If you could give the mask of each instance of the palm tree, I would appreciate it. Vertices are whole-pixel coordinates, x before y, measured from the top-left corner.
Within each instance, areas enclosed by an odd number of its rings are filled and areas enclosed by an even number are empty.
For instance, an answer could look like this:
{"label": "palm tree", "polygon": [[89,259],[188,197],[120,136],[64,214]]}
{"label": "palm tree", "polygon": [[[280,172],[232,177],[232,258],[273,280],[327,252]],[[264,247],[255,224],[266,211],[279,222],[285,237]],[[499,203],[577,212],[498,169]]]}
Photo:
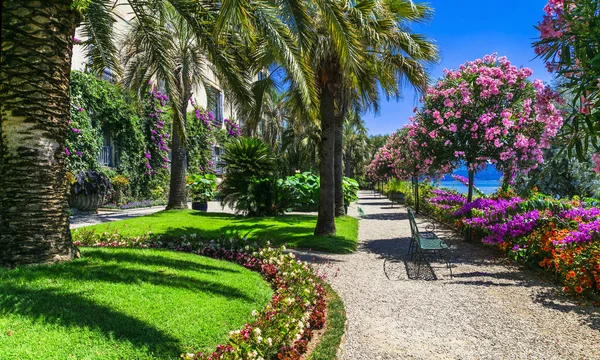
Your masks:
{"label": "palm tree", "polygon": [[2,53],[0,59],[0,114],[1,118],[0,137],[0,233],[0,266],[59,261],[73,258],[78,253],[71,240],[67,210],[67,194],[65,141],[69,130],[70,106],[69,84],[73,39],[78,20],[77,10],[72,8],[71,1],[54,0],[34,2],[24,2],[17,0],[4,0],[2,4]]}
{"label": "palm tree", "polygon": [[[170,72],[174,75],[174,84],[177,91],[180,95],[178,104],[174,104],[184,116],[187,112],[188,102],[192,95],[192,89],[205,81],[206,59],[196,35],[186,21],[173,10],[169,5],[164,4],[168,7],[165,11],[165,17],[160,25],[164,31],[160,33],[162,45],[168,55],[172,68]],[[158,75],[159,65],[151,50],[151,45],[146,43],[148,39],[145,35],[145,27],[137,18],[131,22],[131,28],[124,42],[124,57],[125,75],[123,80],[126,87],[137,92],[140,96],[145,93],[149,81]],[[183,138],[185,131],[185,121],[174,121],[173,125],[171,151],[171,167],[169,197],[167,209],[187,209],[186,178],[187,151]],[[158,78],[164,82],[166,79]]]}
{"label": "palm tree", "polygon": [[346,118],[343,131],[343,146],[344,170],[345,176],[352,178],[357,174],[357,170],[361,169],[366,165],[369,160],[369,155],[368,132],[364,121],[360,116],[357,111],[351,110]]}
{"label": "palm tree", "polygon": [[[343,209],[343,198],[341,190],[343,119],[355,95],[367,106],[377,106],[380,86],[386,95],[399,97],[402,83],[407,80],[421,90],[426,87],[427,79],[423,64],[437,59],[437,48],[423,36],[411,33],[407,27],[408,23],[427,19],[431,12],[429,7],[415,4],[409,0],[319,0],[312,2],[278,1],[273,4],[261,2],[247,2],[231,0],[224,7],[225,11],[220,14],[221,23],[228,23],[260,33],[266,39],[256,44],[255,61],[262,67],[276,61],[287,70],[291,97],[299,97],[295,102],[303,105],[306,120],[319,124],[320,132],[319,156],[321,184],[318,219],[314,235],[335,235],[334,215]],[[280,29],[276,37],[270,38],[275,29]]]}
{"label": "palm tree", "polygon": [[[0,75],[2,86],[0,105],[2,120],[0,139],[0,241],[0,265],[16,266],[22,264],[52,262],[71,258],[77,254],[71,240],[68,221],[65,142],[68,131],[70,100],[69,96],[70,69],[75,29],[79,22],[88,38],[83,42],[92,60],[92,70],[99,74],[107,68],[119,74],[113,22],[114,0],[75,1],[69,0],[53,0],[33,2],[7,0],[2,2],[2,55],[0,59]],[[175,75],[171,71],[174,67],[164,44],[165,29],[161,25],[166,1],[188,23],[211,64],[221,76],[222,84],[233,93],[240,103],[251,102],[247,81],[250,75],[237,64],[245,52],[236,52],[235,47],[227,45],[239,37],[238,31],[222,27],[217,38],[215,27],[220,8],[218,3],[189,0],[126,0],[143,31],[144,42],[156,65],[156,76],[165,80],[165,86],[173,104],[180,104]],[[183,118],[180,107],[173,105],[174,121],[182,123]],[[272,30],[271,34],[278,35],[278,30]]]}

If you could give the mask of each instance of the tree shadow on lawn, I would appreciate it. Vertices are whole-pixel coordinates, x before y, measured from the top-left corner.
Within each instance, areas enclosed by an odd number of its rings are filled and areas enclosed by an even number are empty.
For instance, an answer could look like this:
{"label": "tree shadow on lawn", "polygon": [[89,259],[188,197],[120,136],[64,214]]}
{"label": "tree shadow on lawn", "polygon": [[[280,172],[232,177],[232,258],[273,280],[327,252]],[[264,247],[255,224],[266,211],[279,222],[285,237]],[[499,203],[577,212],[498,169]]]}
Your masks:
{"label": "tree shadow on lawn", "polygon": [[[241,272],[238,270],[230,269],[198,263],[197,262],[180,259],[174,259],[163,257],[156,255],[145,254],[141,256],[137,254],[121,252],[111,253],[97,249],[91,248],[87,248],[84,256],[87,258],[92,258],[99,259],[105,262],[111,262],[109,261],[136,263],[137,264],[151,266],[161,266],[186,271],[220,272],[239,273]],[[154,250],[157,251],[162,251],[169,252],[169,250]]]}
{"label": "tree shadow on lawn", "polygon": [[[233,237],[238,236],[258,241],[262,245],[268,241],[275,246],[285,245],[299,249],[304,249],[344,254],[351,253],[356,250],[356,240],[339,235],[324,237],[312,235],[318,217],[311,215],[285,215],[273,217],[246,217],[229,215],[228,224],[215,230],[205,231],[199,228],[191,227],[172,229],[159,234],[168,237],[196,233],[204,240]],[[194,215],[204,217],[209,222],[212,215],[205,215],[201,213],[191,213]],[[227,217],[219,215],[219,218]]]}
{"label": "tree shadow on lawn", "polygon": [[[153,271],[142,269],[133,269],[120,266],[120,262],[171,267],[171,260],[132,254],[117,254],[103,253],[99,250],[89,249],[84,253],[84,258],[73,262],[30,268],[14,275],[10,274],[0,283],[0,314],[16,314],[52,324],[71,327],[98,329],[108,338],[131,342],[136,347],[147,347],[148,351],[160,358],[175,358],[182,350],[182,346],[177,339],[147,323],[99,303],[85,296],[86,292],[94,290],[50,288],[27,287],[31,283],[41,279],[45,279],[56,284],[62,280],[81,283],[104,283],[111,284],[120,283],[135,286],[145,283],[177,289],[183,289],[206,293],[229,299],[242,299],[246,301],[255,301],[251,296],[235,288],[215,282],[169,273],[169,269]],[[220,271],[227,272],[232,270],[208,266],[208,271],[217,278]],[[187,271],[207,272],[200,264],[195,264],[198,268],[191,268],[191,263],[183,266]],[[94,262],[98,259],[117,262]]]}
{"label": "tree shadow on lawn", "polygon": [[[210,293],[216,296],[254,301],[251,297],[235,288],[216,282],[202,280],[189,276],[171,273],[168,269],[161,269],[154,271],[143,269],[133,269],[122,266],[117,263],[97,263],[86,261],[87,252],[83,259],[67,264],[58,264],[54,266],[42,266],[36,269],[28,271],[21,275],[19,279],[29,282],[41,279],[51,279],[56,280],[60,279],[77,281],[132,284],[131,285],[146,283],[154,285]],[[134,263],[143,264],[145,256],[139,256],[139,260],[135,260],[135,254],[128,257]],[[103,260],[109,261],[114,258],[107,254]],[[96,252],[90,259],[99,258]],[[214,271],[214,276],[218,279],[218,272]],[[114,257],[115,260],[130,261]],[[193,271],[204,272],[201,268]]]}

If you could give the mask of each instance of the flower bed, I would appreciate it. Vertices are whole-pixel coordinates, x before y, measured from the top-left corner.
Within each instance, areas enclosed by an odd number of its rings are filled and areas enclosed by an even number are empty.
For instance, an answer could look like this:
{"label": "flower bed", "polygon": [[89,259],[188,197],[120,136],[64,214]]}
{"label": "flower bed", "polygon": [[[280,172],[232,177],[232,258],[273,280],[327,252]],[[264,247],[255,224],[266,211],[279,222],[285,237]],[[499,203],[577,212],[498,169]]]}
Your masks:
{"label": "flower bed", "polygon": [[133,238],[126,238],[114,233],[97,234],[78,232],[75,236],[75,246],[160,248],[192,253],[219,259],[235,262],[251,270],[259,272],[273,286],[274,294],[270,302],[265,309],[253,312],[254,321],[237,330],[230,332],[229,342],[219,345],[212,354],[193,353],[183,354],[183,359],[300,359],[307,349],[307,345],[311,338],[313,329],[321,329],[325,325],[326,292],[320,284],[320,279],[309,265],[296,259],[294,254],[283,254],[281,249],[275,249],[268,246],[259,248],[257,243],[250,244],[244,239],[235,239],[205,242],[194,242],[196,236],[188,237],[184,236],[176,240],[162,241],[160,236],[147,235]]}
{"label": "flower bed", "polygon": [[531,264],[536,264],[551,272],[555,272],[557,276],[565,285],[564,290],[568,292],[582,293],[586,290],[600,295],[600,209],[591,205],[596,203],[581,201],[577,198],[569,201],[552,199],[541,194],[534,193],[529,199],[509,197],[479,198],[470,203],[463,203],[462,199],[451,193],[438,190],[428,200],[444,220],[452,219],[457,227],[464,229],[471,228],[483,243],[495,246],[516,260]]}

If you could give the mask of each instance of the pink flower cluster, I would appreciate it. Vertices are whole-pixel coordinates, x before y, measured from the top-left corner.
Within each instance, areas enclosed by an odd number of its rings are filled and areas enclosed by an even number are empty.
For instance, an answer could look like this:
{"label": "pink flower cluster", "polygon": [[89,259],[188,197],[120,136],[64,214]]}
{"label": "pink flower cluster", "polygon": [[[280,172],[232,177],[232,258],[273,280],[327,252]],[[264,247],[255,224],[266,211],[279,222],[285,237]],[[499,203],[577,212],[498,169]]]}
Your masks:
{"label": "pink flower cluster", "polygon": [[418,154],[424,163],[446,171],[462,162],[466,163],[474,171],[493,163],[502,171],[510,174],[517,170],[527,173],[543,162],[542,151],[550,146],[550,139],[556,135],[563,122],[562,114],[554,104],[560,102],[558,95],[538,80],[531,82],[528,78],[533,74],[529,68],[518,68],[505,58],[494,55],[487,55],[481,59],[465,63],[457,70],[447,70],[443,79],[427,91],[423,108],[412,119],[412,127],[410,131],[412,152]]}

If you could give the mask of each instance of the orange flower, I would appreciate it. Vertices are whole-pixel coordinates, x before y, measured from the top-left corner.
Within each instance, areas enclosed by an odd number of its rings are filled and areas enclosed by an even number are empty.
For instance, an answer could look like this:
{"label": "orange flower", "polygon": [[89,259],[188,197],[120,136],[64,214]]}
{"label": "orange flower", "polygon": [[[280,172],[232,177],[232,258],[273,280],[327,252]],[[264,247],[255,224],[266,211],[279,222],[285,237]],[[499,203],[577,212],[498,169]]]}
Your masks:
{"label": "orange flower", "polygon": [[595,270],[600,270],[600,262],[598,265],[597,263],[594,267]]}
{"label": "orange flower", "polygon": [[576,274],[574,270],[572,270],[568,273],[569,277],[575,278],[573,277],[576,277]]}
{"label": "orange flower", "polygon": [[[571,289],[567,286],[565,286],[563,290],[566,292],[569,292],[570,290]],[[600,283],[599,286],[600,288]]]}
{"label": "orange flower", "polygon": [[573,289],[578,293],[582,293],[583,290],[581,286],[577,286]]}

